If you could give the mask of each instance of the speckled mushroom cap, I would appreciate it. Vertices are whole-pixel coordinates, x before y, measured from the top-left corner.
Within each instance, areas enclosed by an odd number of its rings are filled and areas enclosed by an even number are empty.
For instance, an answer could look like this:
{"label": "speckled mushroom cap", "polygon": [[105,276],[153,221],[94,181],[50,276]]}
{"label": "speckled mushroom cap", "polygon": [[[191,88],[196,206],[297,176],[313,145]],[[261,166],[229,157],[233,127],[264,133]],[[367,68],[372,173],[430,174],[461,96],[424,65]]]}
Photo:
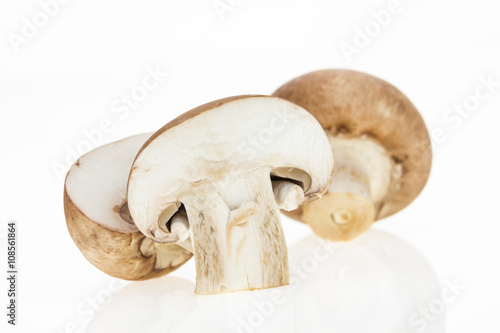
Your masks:
{"label": "speckled mushroom cap", "polygon": [[[401,168],[400,176],[392,178],[388,191],[383,199],[375,203],[376,220],[392,215],[405,207],[413,201],[423,189],[430,173],[432,157],[431,144],[426,126],[417,109],[403,93],[387,82],[368,74],[351,70],[327,69],[312,72],[293,79],[276,90],[273,95],[284,98],[301,106],[313,114],[328,134],[333,136],[352,137],[368,137],[380,144],[391,158],[394,168]],[[302,220],[302,208],[284,214],[298,220]]]}

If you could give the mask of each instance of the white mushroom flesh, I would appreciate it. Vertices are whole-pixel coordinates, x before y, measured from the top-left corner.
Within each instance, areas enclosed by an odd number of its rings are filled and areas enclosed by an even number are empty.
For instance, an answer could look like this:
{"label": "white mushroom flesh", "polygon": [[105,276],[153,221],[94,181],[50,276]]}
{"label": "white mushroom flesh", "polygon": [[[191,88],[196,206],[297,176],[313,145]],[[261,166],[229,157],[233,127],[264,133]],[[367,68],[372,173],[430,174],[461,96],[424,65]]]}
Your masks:
{"label": "white mushroom flesh", "polygon": [[[123,232],[134,232],[138,230],[133,221],[126,221],[120,213],[123,212],[122,208],[127,199],[127,181],[131,166],[138,151],[152,134],[148,133],[135,136],[103,146],[81,157],[73,166],[68,174],[66,181],[66,191],[79,210],[90,219],[112,230]],[[113,164],[102,162],[112,160]]]}

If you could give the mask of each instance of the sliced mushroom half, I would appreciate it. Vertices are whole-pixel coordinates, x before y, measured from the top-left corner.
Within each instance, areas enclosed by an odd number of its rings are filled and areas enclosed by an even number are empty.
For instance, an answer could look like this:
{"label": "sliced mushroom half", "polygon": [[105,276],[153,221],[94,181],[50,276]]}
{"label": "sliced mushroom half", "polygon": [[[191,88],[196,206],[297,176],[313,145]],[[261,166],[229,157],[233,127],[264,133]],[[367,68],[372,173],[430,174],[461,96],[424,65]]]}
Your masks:
{"label": "sliced mushroom half", "polygon": [[66,178],[64,196],[64,206],[67,226],[71,236],[77,246],[86,258],[95,266],[104,272],[115,277],[128,280],[143,280],[158,277],[171,272],[180,266],[193,256],[190,252],[178,245],[157,243],[143,235],[135,225],[129,213],[126,198],[127,181],[131,166],[138,151],[151,134],[142,134],[102,146],[79,158],[69,171]]}
{"label": "sliced mushroom half", "polygon": [[328,190],[333,172],[333,160],[328,139],[320,125],[312,115],[300,107],[277,97],[263,96],[238,96],[212,102],[191,110],[164,126],[147,141],[138,154],[132,168],[128,183],[128,205],[133,219],[139,230],[156,242],[167,244],[191,243],[196,265],[196,294],[213,294],[230,291],[259,289],[281,286],[289,283],[289,275],[287,250],[279,217],[279,208],[294,209],[304,202],[320,197]]}

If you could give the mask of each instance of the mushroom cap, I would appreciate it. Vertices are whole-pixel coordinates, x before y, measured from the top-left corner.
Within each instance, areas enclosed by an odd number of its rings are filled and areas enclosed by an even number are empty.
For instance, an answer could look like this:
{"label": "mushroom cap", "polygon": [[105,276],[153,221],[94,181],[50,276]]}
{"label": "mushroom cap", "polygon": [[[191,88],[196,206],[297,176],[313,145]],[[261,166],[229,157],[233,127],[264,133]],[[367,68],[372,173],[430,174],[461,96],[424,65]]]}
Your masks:
{"label": "mushroom cap", "polygon": [[158,244],[147,238],[139,231],[131,219],[126,218],[127,212],[120,208],[126,203],[126,188],[130,168],[137,152],[145,141],[149,138],[151,134],[144,134],[134,136],[102,146],[82,156],[70,169],[66,177],[64,193],[64,206],[67,225],[71,237],[86,259],[99,269],[108,274],[115,277],[128,280],[143,280],[157,277],[170,273],[191,258],[192,254],[175,244]]}
{"label": "mushroom cap", "polygon": [[[247,95],[221,99],[198,107],[173,120],[158,131],[146,142],[137,155],[130,174],[128,188],[129,208],[136,224],[141,231],[157,241],[164,241],[169,235],[165,227],[159,225],[159,218],[166,208],[173,205],[178,207],[182,202],[183,196],[191,196],[197,193],[193,186],[201,184],[212,184],[216,189],[217,185],[229,181],[235,174],[246,175],[267,170],[269,175],[269,187],[271,187],[271,176],[290,179],[303,186],[305,200],[313,200],[327,191],[333,172],[333,158],[328,140],[320,125],[313,116],[302,108],[283,99],[269,96]],[[234,204],[238,204],[237,194],[235,194]]]}
{"label": "mushroom cap", "polygon": [[[312,72],[293,79],[276,90],[273,95],[292,101],[309,111],[320,123],[328,135],[346,137],[364,137],[374,140],[384,148],[395,166],[399,163],[402,173],[400,177],[392,177],[388,191],[384,199],[376,203],[375,210],[377,220],[393,214],[410,204],[424,188],[430,172],[432,159],[431,143],[425,123],[417,109],[403,93],[387,82],[368,74],[351,70],[335,69],[327,69]],[[284,214],[298,220],[302,220],[302,208]]]}

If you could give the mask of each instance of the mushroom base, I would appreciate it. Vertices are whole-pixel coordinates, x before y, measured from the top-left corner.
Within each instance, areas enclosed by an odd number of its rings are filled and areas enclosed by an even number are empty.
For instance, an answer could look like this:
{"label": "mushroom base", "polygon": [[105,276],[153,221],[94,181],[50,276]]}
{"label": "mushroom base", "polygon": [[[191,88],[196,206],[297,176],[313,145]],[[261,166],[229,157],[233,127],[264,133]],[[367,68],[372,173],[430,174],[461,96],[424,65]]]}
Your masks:
{"label": "mushroom base", "polygon": [[350,193],[327,193],[319,200],[305,203],[303,207],[303,218],[315,233],[321,237],[333,241],[345,241],[353,239],[368,230],[375,220],[375,210],[373,204],[366,197]]}

